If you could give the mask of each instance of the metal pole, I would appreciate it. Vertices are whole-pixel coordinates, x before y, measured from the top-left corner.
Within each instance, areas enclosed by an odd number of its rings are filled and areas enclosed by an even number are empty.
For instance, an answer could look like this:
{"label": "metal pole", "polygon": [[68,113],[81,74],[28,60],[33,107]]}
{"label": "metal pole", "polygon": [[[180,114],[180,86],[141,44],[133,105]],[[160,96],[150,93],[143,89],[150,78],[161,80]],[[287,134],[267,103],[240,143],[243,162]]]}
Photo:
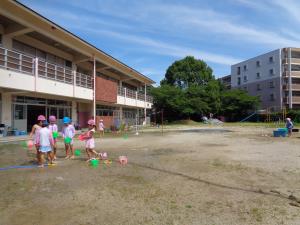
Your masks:
{"label": "metal pole", "polygon": [[94,56],[93,59],[93,80],[94,78],[93,85],[93,112],[94,120],[96,120],[96,61]]}
{"label": "metal pole", "polygon": [[162,108],[161,114],[161,118],[162,132],[162,136],[163,134],[163,110]]}

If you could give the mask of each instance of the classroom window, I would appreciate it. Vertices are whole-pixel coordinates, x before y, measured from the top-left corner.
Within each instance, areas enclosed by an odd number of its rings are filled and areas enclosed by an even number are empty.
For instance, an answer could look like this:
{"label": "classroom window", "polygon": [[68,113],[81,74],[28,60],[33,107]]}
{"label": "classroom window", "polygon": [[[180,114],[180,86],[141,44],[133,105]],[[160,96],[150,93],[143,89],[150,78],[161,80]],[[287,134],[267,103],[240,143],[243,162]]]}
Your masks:
{"label": "classroom window", "polygon": [[275,86],[274,85],[274,81],[270,81],[272,82],[269,82],[269,86],[270,88],[274,88]]}
{"label": "classroom window", "polygon": [[275,70],[271,69],[270,68],[269,73],[271,76],[274,75],[274,71]]}
{"label": "classroom window", "polygon": [[260,79],[260,73],[256,73],[256,78],[259,79]]}
{"label": "classroom window", "polygon": [[274,101],[275,99],[274,94],[270,94],[270,101]]}
{"label": "classroom window", "polygon": [[17,120],[21,120],[25,119],[25,111],[26,111],[25,109],[26,105],[15,105],[14,112],[14,119]]}
{"label": "classroom window", "polygon": [[245,76],[243,78],[245,83],[246,81],[247,83],[247,76]]}
{"label": "classroom window", "polygon": [[238,85],[241,85],[241,79],[242,78],[238,77],[238,83],[237,81]]}
{"label": "classroom window", "polygon": [[274,60],[273,56],[270,56],[269,59],[269,63],[273,63],[274,61]]}
{"label": "classroom window", "polygon": [[260,67],[260,61],[256,61],[256,67]]}
{"label": "classroom window", "polygon": [[237,75],[240,75],[241,73],[241,68],[239,67],[237,67]]}
{"label": "classroom window", "polygon": [[244,71],[248,70],[247,69],[247,65],[244,65],[243,68]]}

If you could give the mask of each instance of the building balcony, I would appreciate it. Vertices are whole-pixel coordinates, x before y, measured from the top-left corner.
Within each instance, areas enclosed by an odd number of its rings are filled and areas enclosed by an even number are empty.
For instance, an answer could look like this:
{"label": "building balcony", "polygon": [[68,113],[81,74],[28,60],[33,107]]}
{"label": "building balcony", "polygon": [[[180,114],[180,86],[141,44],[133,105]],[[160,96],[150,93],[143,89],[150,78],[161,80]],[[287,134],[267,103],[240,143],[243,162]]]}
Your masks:
{"label": "building balcony", "polygon": [[[75,71],[71,68],[58,65],[27,55],[14,51],[6,49],[0,47],[0,88],[7,88],[25,91],[36,92],[74,98],[89,100],[93,100],[93,94],[94,80],[92,76],[80,73]],[[114,103],[124,105],[145,108],[151,108],[153,101],[152,97],[147,95],[141,94],[132,89],[118,87],[115,83],[115,92],[113,89],[107,89],[110,85],[106,82],[114,82],[108,81],[98,85],[96,82],[96,100]],[[114,95],[112,99],[107,99],[107,94]],[[98,81],[101,78],[97,77]]]}
{"label": "building balcony", "polygon": [[300,58],[289,58],[291,59],[287,58],[283,58],[285,59],[282,59],[282,64],[289,64],[289,59],[291,63],[292,64],[300,64]]}
{"label": "building balcony", "polygon": [[119,86],[118,89],[117,104],[131,106],[143,108],[151,108],[153,103],[153,99],[152,96],[147,95],[140,93],[137,92],[137,91],[122,87]]}
{"label": "building balcony", "polygon": [[[292,104],[300,104],[300,96],[292,96]],[[289,104],[289,97],[285,97],[284,99],[283,97],[283,102],[287,104]]]}
{"label": "building balcony", "polygon": [[0,87],[28,91],[43,93],[89,100],[93,100],[93,79],[91,76],[79,73],[67,67],[57,65],[14,51],[2,48],[0,48]]}
{"label": "building balcony", "polygon": [[[292,84],[291,87],[292,90],[300,90],[300,84]],[[289,89],[289,85],[288,84],[284,84],[283,87],[284,90],[288,90]]]}
{"label": "building balcony", "polygon": [[[291,71],[291,76],[294,77],[300,78],[300,71]],[[283,72],[283,76],[285,77],[289,77],[289,72]]]}

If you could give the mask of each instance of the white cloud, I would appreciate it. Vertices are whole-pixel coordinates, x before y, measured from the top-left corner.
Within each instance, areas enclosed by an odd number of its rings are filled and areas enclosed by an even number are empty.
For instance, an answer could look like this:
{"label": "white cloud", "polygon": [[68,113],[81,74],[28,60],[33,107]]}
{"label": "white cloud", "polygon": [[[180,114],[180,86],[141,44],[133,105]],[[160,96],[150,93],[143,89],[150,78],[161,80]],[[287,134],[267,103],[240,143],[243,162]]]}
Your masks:
{"label": "white cloud", "polygon": [[92,34],[99,35],[104,35],[112,37],[126,41],[144,46],[143,51],[151,52],[159,55],[163,55],[177,57],[184,57],[188,55],[193,56],[199,59],[202,59],[209,62],[225,65],[229,65],[237,63],[242,60],[233,57],[220,54],[216,54],[203,51],[196,49],[184,47],[179,46],[159,41],[150,38],[139,36],[104,30],[97,30],[90,28],[82,28],[76,27],[79,29],[84,30]]}

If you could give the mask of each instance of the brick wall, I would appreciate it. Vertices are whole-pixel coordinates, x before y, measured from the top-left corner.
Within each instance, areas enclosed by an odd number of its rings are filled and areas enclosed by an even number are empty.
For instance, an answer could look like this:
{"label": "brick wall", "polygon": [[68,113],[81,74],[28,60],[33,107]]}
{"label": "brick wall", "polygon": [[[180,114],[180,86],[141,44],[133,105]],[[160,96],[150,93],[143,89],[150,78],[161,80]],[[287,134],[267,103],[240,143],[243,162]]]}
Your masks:
{"label": "brick wall", "polygon": [[113,124],[114,126],[113,116],[96,116],[96,122],[97,130],[99,130],[99,123],[101,118],[103,121],[103,125],[104,123],[105,128],[110,128]]}
{"label": "brick wall", "polygon": [[96,77],[96,100],[98,101],[102,101],[112,103],[116,103],[117,101],[117,90],[118,86],[117,83],[100,77]]}

